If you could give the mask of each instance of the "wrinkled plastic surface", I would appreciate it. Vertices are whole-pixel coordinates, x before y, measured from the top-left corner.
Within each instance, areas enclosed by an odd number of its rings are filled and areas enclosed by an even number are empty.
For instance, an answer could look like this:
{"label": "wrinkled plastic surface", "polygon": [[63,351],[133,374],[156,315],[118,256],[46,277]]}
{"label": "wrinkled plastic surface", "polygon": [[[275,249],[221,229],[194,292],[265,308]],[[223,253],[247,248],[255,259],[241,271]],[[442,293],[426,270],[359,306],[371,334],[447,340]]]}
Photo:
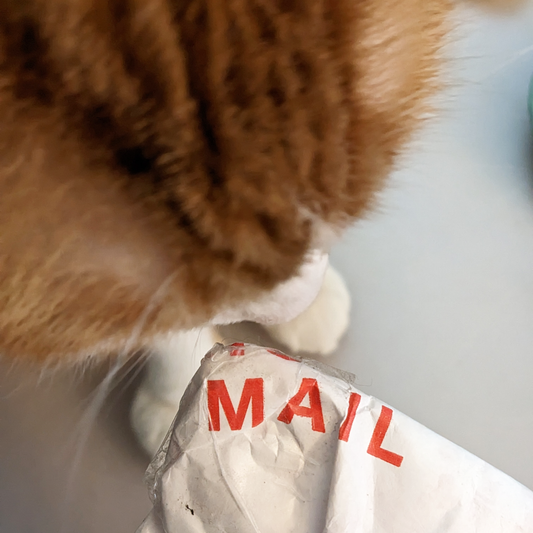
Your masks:
{"label": "wrinkled plastic surface", "polygon": [[172,428],[147,473],[154,508],[137,533],[348,533],[462,533],[478,531],[485,533],[533,533],[533,493],[511,478],[397,411],[355,389],[353,376],[313,362],[290,358],[276,351],[249,345],[216,346],[207,355],[187,390]]}

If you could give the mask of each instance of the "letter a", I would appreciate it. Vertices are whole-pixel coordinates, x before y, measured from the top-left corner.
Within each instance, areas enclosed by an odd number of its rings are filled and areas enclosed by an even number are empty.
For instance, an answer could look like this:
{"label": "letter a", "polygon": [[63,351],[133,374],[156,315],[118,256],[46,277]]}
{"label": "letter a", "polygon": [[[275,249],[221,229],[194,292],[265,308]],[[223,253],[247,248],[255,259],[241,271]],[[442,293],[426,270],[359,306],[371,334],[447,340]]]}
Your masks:
{"label": "letter a", "polygon": [[[303,378],[300,388],[296,395],[291,398],[278,417],[278,420],[287,424],[291,423],[294,415],[298,416],[311,418],[311,423],[313,431],[325,433],[325,428],[318,384],[315,379]],[[310,408],[300,405],[307,394],[309,397]]]}

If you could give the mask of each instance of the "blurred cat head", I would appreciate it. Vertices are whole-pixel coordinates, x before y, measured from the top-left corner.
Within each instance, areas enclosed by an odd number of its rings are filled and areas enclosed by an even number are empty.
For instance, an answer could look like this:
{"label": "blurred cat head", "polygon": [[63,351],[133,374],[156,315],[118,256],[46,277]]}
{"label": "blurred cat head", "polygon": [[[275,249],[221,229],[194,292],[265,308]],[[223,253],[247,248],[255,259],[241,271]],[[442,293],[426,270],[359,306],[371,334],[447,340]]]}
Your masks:
{"label": "blurred cat head", "polygon": [[155,333],[202,325],[222,310],[255,298],[296,274],[310,249],[324,245],[324,235],[335,235],[371,208],[374,197],[415,127],[430,109],[430,98],[437,87],[449,4],[447,0],[234,0],[5,0],[0,6],[0,292],[0,351],[13,355],[30,355],[37,358],[122,349],[129,341],[133,348],[147,342]]}

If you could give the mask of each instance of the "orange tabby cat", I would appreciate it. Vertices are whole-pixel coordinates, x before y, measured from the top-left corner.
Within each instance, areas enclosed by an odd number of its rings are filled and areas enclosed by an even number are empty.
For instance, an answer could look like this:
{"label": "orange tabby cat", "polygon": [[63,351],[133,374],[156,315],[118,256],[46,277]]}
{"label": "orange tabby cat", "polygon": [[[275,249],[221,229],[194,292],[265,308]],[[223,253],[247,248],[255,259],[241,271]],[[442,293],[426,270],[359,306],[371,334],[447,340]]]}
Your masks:
{"label": "orange tabby cat", "polygon": [[[59,360],[146,346],[167,332],[186,330],[214,322],[261,316],[245,307],[289,279],[298,277],[312,250],[327,248],[329,238],[365,212],[414,128],[428,110],[428,99],[436,87],[449,0],[2,0],[0,10],[0,352],[11,357]],[[309,298],[284,317],[289,319],[309,303]]]}

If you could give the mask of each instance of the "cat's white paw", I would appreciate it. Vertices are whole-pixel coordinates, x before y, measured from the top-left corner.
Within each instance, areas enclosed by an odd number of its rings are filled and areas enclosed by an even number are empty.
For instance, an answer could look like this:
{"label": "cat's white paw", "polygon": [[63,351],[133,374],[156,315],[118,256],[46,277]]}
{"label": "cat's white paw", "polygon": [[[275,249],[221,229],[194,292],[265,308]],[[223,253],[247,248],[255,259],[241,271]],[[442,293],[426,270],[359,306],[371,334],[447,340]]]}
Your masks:
{"label": "cat's white paw", "polygon": [[167,433],[177,413],[179,406],[165,401],[155,396],[151,390],[142,384],[137,391],[131,408],[130,415],[131,424],[138,441],[146,452],[151,456],[155,455]]}
{"label": "cat's white paw", "polygon": [[147,371],[142,383],[136,392],[130,413],[131,424],[141,446],[152,456],[157,452],[178,411],[181,398],[191,379],[199,367],[202,358],[211,348],[218,339],[214,332],[210,327],[200,329],[183,331],[156,340],[153,346],[153,353],[147,367]]}
{"label": "cat's white paw", "polygon": [[281,342],[294,352],[309,352],[321,355],[331,354],[337,347],[349,324],[351,301],[349,292],[340,274],[329,265],[326,271],[322,286],[316,299],[303,313],[291,321],[287,323],[266,327],[270,334],[277,340]]}

